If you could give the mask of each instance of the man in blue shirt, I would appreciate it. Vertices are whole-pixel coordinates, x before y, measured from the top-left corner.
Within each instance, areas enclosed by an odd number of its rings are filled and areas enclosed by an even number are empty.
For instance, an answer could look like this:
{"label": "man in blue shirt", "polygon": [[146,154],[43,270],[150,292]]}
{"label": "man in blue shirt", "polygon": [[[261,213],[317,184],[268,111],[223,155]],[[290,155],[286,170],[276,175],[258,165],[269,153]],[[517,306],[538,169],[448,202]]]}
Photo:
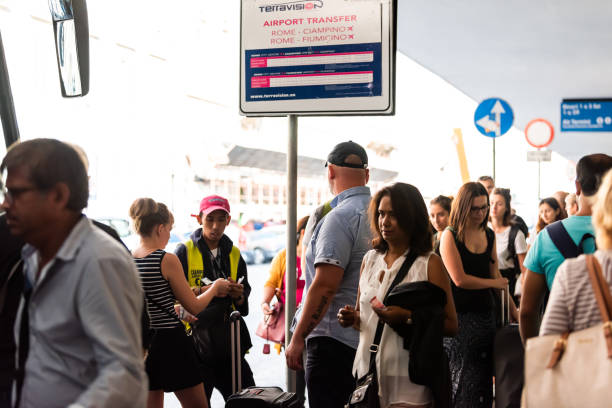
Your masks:
{"label": "man in blue shirt", "polygon": [[302,352],[307,348],[306,379],[310,406],[319,408],[344,406],[355,386],[352,371],[352,366],[359,340],[357,331],[345,330],[338,323],[336,312],[343,306],[355,305],[361,264],[364,255],[371,247],[371,238],[367,213],[371,191],[365,186],[369,180],[368,160],[366,152],[359,144],[349,141],[337,145],[329,155],[327,161],[328,179],[332,193],[336,195],[330,204],[332,209],[316,226],[306,252],[306,295],[297,317],[297,324],[290,344],[286,351],[286,357],[289,368],[296,370],[303,370]]}
{"label": "man in blue shirt", "polygon": [[[539,312],[540,304],[545,293],[551,288],[557,269],[565,258],[553,242],[549,234],[549,226],[538,234],[524,261],[526,273],[520,307],[520,330],[523,341],[538,334]],[[612,157],[605,154],[591,154],[580,159],[576,167],[576,194],[579,204],[579,210],[575,215],[561,221],[563,226],[577,247],[585,234],[595,234],[591,221],[591,210],[592,198],[596,193],[603,175],[612,167]],[[584,253],[592,253],[596,249],[592,238],[583,242],[582,249]]]}

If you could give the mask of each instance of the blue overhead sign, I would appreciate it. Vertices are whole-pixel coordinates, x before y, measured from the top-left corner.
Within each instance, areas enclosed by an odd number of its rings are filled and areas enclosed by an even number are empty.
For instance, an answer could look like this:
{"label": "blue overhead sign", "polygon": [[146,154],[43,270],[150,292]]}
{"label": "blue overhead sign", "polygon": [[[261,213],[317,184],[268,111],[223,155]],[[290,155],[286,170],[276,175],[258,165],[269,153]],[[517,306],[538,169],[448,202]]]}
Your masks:
{"label": "blue overhead sign", "polygon": [[561,131],[607,132],[612,132],[612,99],[567,99],[562,101],[561,106]]}
{"label": "blue overhead sign", "polygon": [[511,107],[506,101],[500,98],[490,98],[481,102],[475,111],[474,118],[475,125],[479,132],[486,136],[494,138],[505,134],[512,126],[514,119],[514,115]]}

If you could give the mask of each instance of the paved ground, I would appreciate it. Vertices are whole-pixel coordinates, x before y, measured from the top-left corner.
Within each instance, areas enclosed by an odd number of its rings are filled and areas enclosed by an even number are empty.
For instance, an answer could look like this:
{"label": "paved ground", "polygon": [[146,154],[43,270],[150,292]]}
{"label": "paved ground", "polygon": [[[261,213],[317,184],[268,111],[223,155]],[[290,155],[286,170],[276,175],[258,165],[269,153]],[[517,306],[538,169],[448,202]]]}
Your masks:
{"label": "paved ground", "polygon": [[[250,307],[250,314],[244,318],[251,334],[253,347],[246,358],[254,372],[255,384],[265,386],[279,386],[286,390],[285,379],[285,362],[284,353],[277,354],[272,346],[271,354],[265,355],[262,352],[265,341],[255,335],[256,327],[263,317],[260,306],[264,284],[268,276],[269,264],[253,265],[248,267],[248,275],[252,290],[249,301]],[[170,393],[165,395],[165,406],[172,408],[179,408],[180,404],[174,395]],[[223,399],[219,393],[214,391],[211,403],[211,408],[223,408],[224,404]]]}

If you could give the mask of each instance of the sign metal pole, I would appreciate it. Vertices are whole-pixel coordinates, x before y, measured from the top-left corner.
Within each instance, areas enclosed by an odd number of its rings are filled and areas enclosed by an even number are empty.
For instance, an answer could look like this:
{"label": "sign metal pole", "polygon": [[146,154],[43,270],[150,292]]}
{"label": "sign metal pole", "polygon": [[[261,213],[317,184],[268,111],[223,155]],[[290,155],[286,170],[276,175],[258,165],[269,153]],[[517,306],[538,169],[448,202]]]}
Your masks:
{"label": "sign metal pole", "polygon": [[[289,115],[289,131],[287,157],[287,221],[286,250],[285,295],[285,350],[289,345],[291,338],[290,328],[296,309],[296,251],[297,247],[296,240],[297,206],[297,152],[298,118],[296,115]],[[296,392],[296,372],[286,367],[287,390],[290,392]]]}
{"label": "sign metal pole", "polygon": [[[538,200],[541,200],[541,160],[542,159],[538,158]],[[538,150],[539,151],[540,151],[539,147]]]}
{"label": "sign metal pole", "polygon": [[492,176],[494,181],[496,180],[496,138],[493,138],[493,172]]}

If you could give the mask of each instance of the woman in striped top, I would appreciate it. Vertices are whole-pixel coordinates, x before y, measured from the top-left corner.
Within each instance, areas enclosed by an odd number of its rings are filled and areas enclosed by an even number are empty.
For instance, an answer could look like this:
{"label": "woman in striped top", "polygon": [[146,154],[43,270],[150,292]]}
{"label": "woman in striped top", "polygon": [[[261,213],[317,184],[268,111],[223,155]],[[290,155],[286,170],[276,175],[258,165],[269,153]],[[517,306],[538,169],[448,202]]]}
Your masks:
{"label": "woman in striped top", "polygon": [[187,336],[174,307],[174,303],[177,299],[189,313],[196,315],[201,312],[215,296],[226,296],[229,290],[230,282],[223,279],[216,280],[210,289],[196,297],[185,279],[180,262],[176,256],[163,250],[168,242],[173,224],[173,216],[165,205],[148,198],[139,198],[130,206],[130,214],[136,231],[140,237],[140,243],[133,253],[141,278],[154,333],[145,363],[149,384],[148,408],[163,407],[164,399],[164,392],[174,392],[183,407],[208,407],[193,345]]}
{"label": "woman in striped top", "polygon": [[[540,330],[540,335],[554,334],[582,330],[601,323],[601,316],[590,281],[586,261],[586,255],[582,255],[577,258],[568,259],[561,264],[557,270]],[[612,292],[612,169],[604,178],[595,198],[592,220],[596,234],[596,241],[598,249],[593,255],[601,265],[603,276]]]}

